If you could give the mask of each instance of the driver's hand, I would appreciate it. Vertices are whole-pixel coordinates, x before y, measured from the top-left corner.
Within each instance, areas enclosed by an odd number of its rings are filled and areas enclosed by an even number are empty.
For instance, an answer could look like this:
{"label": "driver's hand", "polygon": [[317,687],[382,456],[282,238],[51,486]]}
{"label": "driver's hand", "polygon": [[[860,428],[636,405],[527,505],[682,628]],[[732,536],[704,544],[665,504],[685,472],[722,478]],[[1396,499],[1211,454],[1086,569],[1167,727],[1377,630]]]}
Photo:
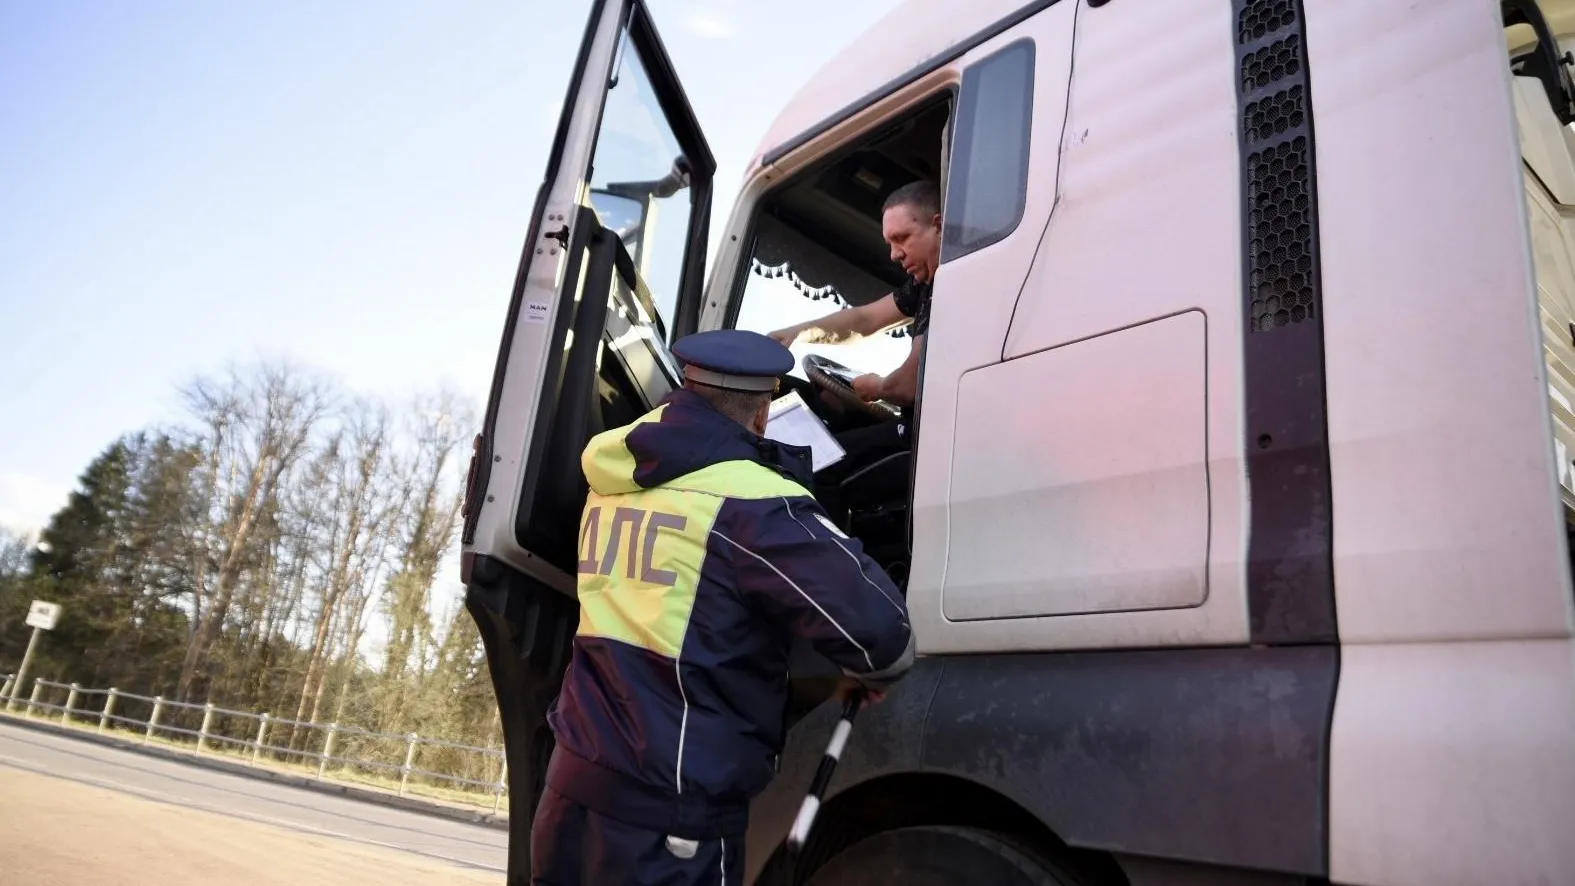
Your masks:
{"label": "driver's hand", "polygon": [[784,346],[791,348],[796,342],[802,331],[796,326],[781,329],[768,333],[768,336]]}
{"label": "driver's hand", "polygon": [[871,373],[853,378],[852,387],[854,391],[863,401],[870,402],[881,399],[881,394],[884,383],[883,376]]}

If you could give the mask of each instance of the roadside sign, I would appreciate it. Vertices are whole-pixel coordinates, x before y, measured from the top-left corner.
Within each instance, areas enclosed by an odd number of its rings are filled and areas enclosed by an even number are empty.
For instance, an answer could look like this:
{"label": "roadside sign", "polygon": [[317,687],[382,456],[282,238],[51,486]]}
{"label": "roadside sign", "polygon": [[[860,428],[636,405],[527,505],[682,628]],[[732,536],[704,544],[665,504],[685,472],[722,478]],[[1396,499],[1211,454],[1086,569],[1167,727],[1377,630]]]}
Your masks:
{"label": "roadside sign", "polygon": [[28,626],[47,631],[51,630],[56,626],[61,610],[61,605],[39,600],[34,600],[31,604],[25,622]]}
{"label": "roadside sign", "polygon": [[56,626],[62,607],[58,604],[40,600],[32,600],[25,622],[32,630],[21,664],[15,677],[9,697],[6,701],[5,710],[9,712],[14,711],[17,705],[17,697],[25,683],[30,664],[42,633],[51,630]]}

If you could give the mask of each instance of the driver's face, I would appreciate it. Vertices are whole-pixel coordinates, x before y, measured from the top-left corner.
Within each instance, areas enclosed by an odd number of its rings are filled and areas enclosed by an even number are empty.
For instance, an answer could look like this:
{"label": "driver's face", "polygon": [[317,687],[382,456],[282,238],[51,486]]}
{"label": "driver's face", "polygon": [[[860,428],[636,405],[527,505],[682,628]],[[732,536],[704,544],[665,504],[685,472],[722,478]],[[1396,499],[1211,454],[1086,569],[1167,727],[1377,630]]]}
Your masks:
{"label": "driver's face", "polygon": [[937,214],[927,219],[921,218],[911,206],[897,205],[886,211],[883,217],[883,236],[890,247],[892,260],[902,266],[903,270],[922,283],[931,280],[938,264],[941,228],[941,216]]}

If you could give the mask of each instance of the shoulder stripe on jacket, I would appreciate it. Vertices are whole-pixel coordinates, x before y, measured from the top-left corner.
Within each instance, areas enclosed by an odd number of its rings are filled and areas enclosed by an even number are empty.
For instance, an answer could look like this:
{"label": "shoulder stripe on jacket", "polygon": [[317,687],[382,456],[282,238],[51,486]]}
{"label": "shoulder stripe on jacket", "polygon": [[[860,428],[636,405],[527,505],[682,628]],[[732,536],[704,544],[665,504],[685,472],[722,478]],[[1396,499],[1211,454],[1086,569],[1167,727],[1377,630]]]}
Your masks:
{"label": "shoulder stripe on jacket", "polygon": [[839,623],[811,596],[767,559],[750,550],[714,528],[711,533],[765,565],[808,602],[855,648],[862,654],[871,672],[876,670],[868,651],[852,637],[846,629]]}
{"label": "shoulder stripe on jacket", "polygon": [[[832,538],[834,542],[858,569],[861,576],[869,585],[875,589],[906,619],[907,614],[903,607],[875,582],[869,578],[863,563],[844,545],[840,539]],[[813,538],[817,537],[811,528],[801,520],[794,511],[788,498],[784,497],[783,502],[788,514]]]}

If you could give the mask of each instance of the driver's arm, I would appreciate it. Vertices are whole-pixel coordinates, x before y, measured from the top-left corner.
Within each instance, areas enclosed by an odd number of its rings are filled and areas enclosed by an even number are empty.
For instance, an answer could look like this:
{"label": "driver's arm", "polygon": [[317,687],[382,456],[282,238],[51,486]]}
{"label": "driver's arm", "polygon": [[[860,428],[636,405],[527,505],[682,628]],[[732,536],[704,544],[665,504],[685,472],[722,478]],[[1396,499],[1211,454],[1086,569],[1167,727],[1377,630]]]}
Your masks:
{"label": "driver's arm", "polygon": [[912,406],[916,401],[918,393],[918,372],[920,356],[925,336],[919,335],[913,338],[909,355],[899,367],[883,378],[873,373],[853,379],[852,385],[856,394],[865,401],[883,400],[904,407]]}
{"label": "driver's arm", "polygon": [[918,371],[925,335],[913,336],[910,353],[901,365],[882,380],[880,398],[902,406],[911,406],[915,403],[918,393]]}
{"label": "driver's arm", "polygon": [[897,306],[894,294],[889,293],[881,298],[866,304],[837,311],[818,319],[787,327],[768,334],[788,348],[797,343],[836,344],[875,334],[909,319]]}

